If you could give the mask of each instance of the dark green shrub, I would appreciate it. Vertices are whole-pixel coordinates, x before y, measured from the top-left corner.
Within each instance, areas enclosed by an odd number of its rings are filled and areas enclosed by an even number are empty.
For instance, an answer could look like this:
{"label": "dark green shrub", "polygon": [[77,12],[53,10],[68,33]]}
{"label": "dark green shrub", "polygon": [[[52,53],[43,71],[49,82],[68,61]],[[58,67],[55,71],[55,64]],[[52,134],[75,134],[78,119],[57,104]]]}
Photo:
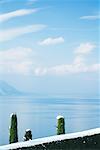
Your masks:
{"label": "dark green shrub", "polygon": [[57,116],[57,135],[64,134],[65,134],[65,121],[63,116]]}
{"label": "dark green shrub", "polygon": [[27,129],[25,132],[25,134],[23,138],[24,138],[24,141],[32,140],[32,133],[30,129]]}
{"label": "dark green shrub", "polygon": [[17,115],[15,114],[11,114],[11,123],[9,131],[10,132],[9,137],[9,143],[13,143],[18,142],[18,136],[17,123]]}

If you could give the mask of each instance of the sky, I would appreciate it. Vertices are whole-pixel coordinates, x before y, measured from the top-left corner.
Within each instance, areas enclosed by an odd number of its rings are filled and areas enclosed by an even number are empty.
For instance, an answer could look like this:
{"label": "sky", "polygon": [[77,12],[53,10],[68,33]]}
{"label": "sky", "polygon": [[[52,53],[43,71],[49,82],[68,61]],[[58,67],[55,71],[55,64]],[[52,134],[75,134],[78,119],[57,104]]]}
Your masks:
{"label": "sky", "polygon": [[99,42],[100,12],[100,5],[99,0],[0,0],[0,80],[4,80],[14,86],[18,89],[24,91],[40,93],[51,95],[60,95],[70,97],[82,97],[99,98],[99,86],[100,64],[99,60],[100,56],[99,49]]}

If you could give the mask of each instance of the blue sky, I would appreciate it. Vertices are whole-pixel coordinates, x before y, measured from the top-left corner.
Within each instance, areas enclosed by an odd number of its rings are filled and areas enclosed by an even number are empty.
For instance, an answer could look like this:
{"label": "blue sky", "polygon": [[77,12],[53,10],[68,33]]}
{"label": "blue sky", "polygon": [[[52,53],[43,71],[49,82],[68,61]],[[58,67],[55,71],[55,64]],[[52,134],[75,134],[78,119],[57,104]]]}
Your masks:
{"label": "blue sky", "polygon": [[0,0],[0,79],[6,81],[21,90],[54,95],[63,95],[75,97],[99,97],[99,73],[100,69],[99,56],[99,23],[100,18],[99,11],[99,0]]}

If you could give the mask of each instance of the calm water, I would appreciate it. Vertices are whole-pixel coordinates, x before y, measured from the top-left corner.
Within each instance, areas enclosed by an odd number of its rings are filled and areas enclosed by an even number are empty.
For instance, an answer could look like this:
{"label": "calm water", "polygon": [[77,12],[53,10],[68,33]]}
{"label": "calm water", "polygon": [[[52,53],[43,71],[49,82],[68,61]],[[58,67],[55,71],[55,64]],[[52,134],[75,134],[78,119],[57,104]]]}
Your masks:
{"label": "calm water", "polygon": [[66,131],[67,133],[80,131],[88,129],[100,127],[100,100],[94,99],[50,99],[39,99],[19,97],[12,97],[14,98],[8,97],[0,97],[0,145],[4,144],[8,144],[9,138],[9,131],[10,117],[9,117],[12,112],[16,112],[18,117],[18,118],[19,140],[22,141],[23,140],[23,136],[25,132],[25,129],[29,128],[31,129],[33,134],[33,138],[45,137],[46,136],[55,135],[56,133],[56,116],[60,114],[64,116],[65,117],[66,125]]}

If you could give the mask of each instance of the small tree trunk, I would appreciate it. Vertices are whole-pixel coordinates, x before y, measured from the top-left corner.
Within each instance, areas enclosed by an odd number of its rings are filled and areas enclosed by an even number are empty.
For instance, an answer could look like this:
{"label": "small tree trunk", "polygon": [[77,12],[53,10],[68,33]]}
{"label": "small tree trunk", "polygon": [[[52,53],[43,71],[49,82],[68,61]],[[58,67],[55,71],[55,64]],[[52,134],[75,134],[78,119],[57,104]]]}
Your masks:
{"label": "small tree trunk", "polygon": [[9,143],[13,143],[18,142],[18,137],[17,124],[17,115],[15,114],[11,114],[11,123],[9,131],[10,133],[9,139]]}
{"label": "small tree trunk", "polygon": [[65,134],[65,121],[63,116],[57,116],[57,135],[64,134]]}
{"label": "small tree trunk", "polygon": [[27,129],[25,132],[25,134],[23,138],[24,138],[24,141],[32,140],[32,133],[30,129]]}

